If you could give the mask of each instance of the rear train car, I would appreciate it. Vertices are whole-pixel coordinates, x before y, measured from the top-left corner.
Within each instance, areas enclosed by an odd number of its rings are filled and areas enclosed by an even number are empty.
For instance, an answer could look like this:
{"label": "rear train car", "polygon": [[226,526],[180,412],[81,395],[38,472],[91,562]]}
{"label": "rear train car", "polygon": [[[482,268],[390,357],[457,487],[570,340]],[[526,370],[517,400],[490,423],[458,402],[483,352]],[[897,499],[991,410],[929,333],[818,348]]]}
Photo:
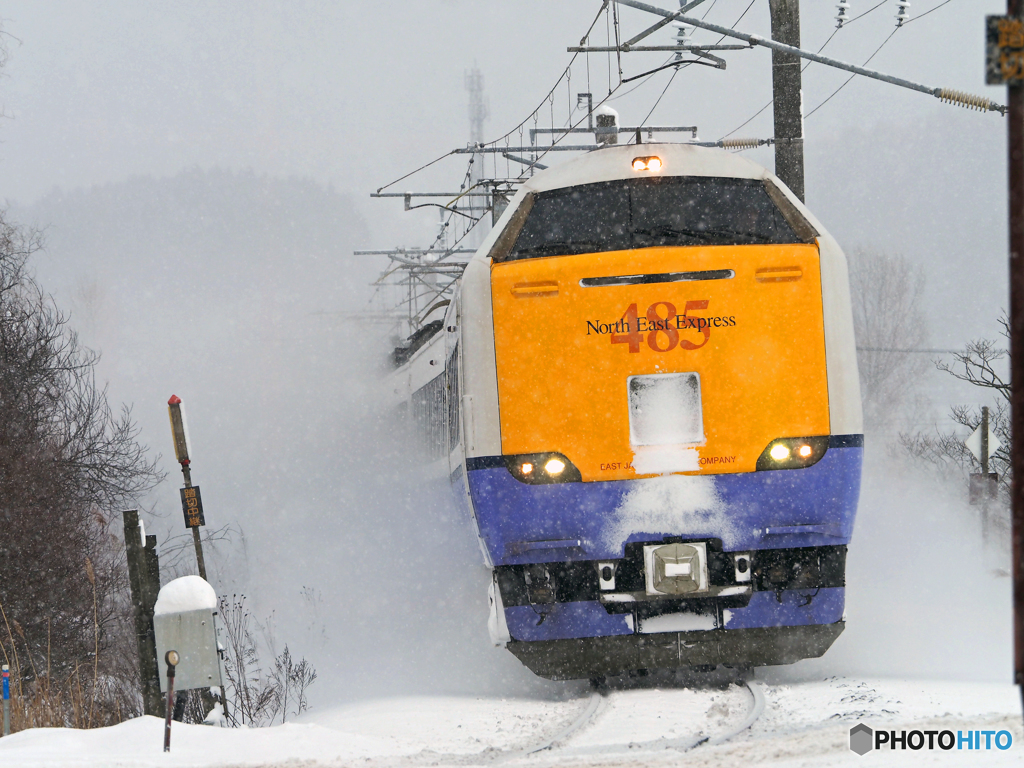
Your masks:
{"label": "rear train car", "polygon": [[468,266],[443,322],[424,349],[434,376],[411,399],[432,402],[435,455],[447,454],[455,493],[475,523],[484,559],[493,572],[490,600],[491,635],[538,675],[555,679],[599,677],[638,669],[783,664],[825,653],[844,628],[845,561],[859,494],[863,441],[859,391],[846,262],[839,246],[801,202],[765,168],[725,151],[684,145],[650,144],[606,147],[538,174],[525,182]]}

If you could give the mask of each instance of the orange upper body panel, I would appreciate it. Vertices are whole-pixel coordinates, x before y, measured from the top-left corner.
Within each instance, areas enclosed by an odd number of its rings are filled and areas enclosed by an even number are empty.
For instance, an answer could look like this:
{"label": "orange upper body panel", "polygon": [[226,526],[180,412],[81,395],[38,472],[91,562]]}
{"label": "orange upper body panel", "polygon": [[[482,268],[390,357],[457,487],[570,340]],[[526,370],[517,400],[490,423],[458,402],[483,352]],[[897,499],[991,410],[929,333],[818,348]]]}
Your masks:
{"label": "orange upper body panel", "polygon": [[[829,434],[829,410],[818,250],[811,244],[657,248],[519,260],[492,264],[491,279],[502,450],[503,455],[557,451],[571,459],[586,482],[635,478],[627,385],[630,376],[690,372],[699,374],[703,440],[682,447],[698,451],[700,473],[753,472],[758,457],[773,438]],[[611,284],[596,278],[682,273],[718,273],[707,279]]]}

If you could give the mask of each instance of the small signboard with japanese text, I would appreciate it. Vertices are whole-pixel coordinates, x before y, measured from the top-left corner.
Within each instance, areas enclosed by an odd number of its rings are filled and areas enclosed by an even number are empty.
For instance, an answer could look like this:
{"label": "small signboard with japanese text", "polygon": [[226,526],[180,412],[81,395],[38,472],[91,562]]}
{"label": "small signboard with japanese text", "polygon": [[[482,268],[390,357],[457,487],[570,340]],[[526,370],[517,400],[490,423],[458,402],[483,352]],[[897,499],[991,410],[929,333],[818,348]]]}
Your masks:
{"label": "small signboard with japanese text", "polygon": [[986,83],[992,85],[1024,85],[1024,18],[1005,16],[986,16]]}
{"label": "small signboard with japanese text", "polygon": [[193,486],[180,489],[182,507],[185,519],[185,524],[187,528],[196,528],[201,526],[205,526],[205,521],[202,504],[200,490],[199,486]]}

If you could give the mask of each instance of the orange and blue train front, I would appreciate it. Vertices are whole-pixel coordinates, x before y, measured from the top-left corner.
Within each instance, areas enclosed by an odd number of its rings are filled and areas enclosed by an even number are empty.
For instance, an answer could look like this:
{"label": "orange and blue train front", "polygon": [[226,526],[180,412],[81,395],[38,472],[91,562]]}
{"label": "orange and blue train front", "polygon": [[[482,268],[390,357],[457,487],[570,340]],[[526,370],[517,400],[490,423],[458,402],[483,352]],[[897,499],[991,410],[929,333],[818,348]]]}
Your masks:
{"label": "orange and blue train front", "polygon": [[512,652],[537,674],[553,678],[593,677],[635,669],[719,665],[743,667],[787,663],[824,653],[844,627],[845,560],[859,494],[863,441],[861,434],[832,434],[819,247],[814,241],[793,243],[668,246],[505,260],[491,264],[491,292],[502,455],[467,459],[467,481],[481,538],[495,566],[495,579]]}

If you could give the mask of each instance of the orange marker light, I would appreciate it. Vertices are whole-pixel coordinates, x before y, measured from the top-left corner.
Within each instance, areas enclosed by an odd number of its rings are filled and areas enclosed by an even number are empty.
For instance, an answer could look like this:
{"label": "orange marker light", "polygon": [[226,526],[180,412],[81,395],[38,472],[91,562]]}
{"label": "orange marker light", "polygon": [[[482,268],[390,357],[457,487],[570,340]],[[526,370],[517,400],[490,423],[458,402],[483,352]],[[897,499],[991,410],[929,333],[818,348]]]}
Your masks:
{"label": "orange marker light", "polygon": [[663,166],[662,160],[658,156],[636,157],[632,162],[632,168],[636,171],[649,171],[656,172],[661,170]]}
{"label": "orange marker light", "polygon": [[524,475],[528,475],[532,473],[533,469],[533,464],[528,462],[521,464],[521,471]]}
{"label": "orange marker light", "polygon": [[811,446],[807,445],[801,445],[797,450],[798,455],[802,458],[809,458],[813,452]]}

